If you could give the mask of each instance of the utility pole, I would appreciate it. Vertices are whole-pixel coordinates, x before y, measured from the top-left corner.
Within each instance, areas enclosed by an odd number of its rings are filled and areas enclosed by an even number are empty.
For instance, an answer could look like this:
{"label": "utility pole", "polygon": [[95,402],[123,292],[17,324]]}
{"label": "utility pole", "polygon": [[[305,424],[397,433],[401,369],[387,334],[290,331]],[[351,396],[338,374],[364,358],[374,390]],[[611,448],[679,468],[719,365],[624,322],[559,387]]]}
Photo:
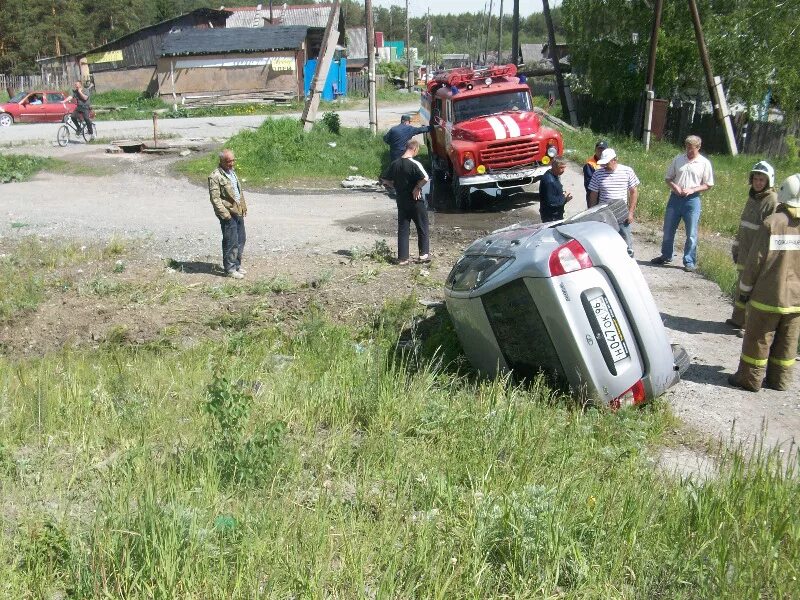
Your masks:
{"label": "utility pole", "polygon": [[407,71],[407,90],[412,90],[414,79],[412,69],[411,49],[410,44],[410,30],[409,7],[409,0],[406,0],[405,5],[405,15],[406,31],[405,36]]}
{"label": "utility pole", "polygon": [[513,0],[512,34],[512,62],[516,65],[520,64],[519,47],[520,4],[520,0]]}
{"label": "utility pole", "polygon": [[714,77],[704,38],[699,14],[695,0],[688,0],[701,60],[705,75],[710,98],[713,105],[717,118],[726,129],[726,142],[731,155],[737,155],[738,151],[733,133],[730,117],[720,77]]}
{"label": "utility pole", "polygon": [[543,11],[547,26],[548,32],[548,43],[552,62],[555,74],[563,112],[571,125],[577,126],[577,120],[568,90],[566,89],[558,58],[553,24],[549,6],[549,0],[542,0]]}
{"label": "utility pole", "polygon": [[309,97],[305,104],[304,110],[301,119],[304,125],[304,132],[309,132],[315,123],[320,100],[323,92],[338,41],[338,30],[340,7],[340,0],[334,0],[323,38],[315,72],[309,90]]}
{"label": "utility pole", "polygon": [[500,0],[499,26],[498,35],[497,58],[497,63],[500,64],[502,63],[501,57],[502,43],[503,19],[503,0]]}
{"label": "utility pole", "polygon": [[648,65],[645,90],[646,100],[645,114],[643,132],[643,140],[646,151],[649,151],[651,134],[654,93],[654,78],[656,58],[656,53],[660,28],[663,4],[663,0],[655,0],[654,18],[650,41]]}
{"label": "utility pole", "polygon": [[425,80],[426,86],[429,79],[430,72],[431,68],[430,43],[431,34],[430,13],[429,7],[427,12],[426,31],[426,56],[425,54],[426,70]]}
{"label": "utility pole", "polygon": [[484,57],[484,64],[488,64],[488,50],[490,30],[492,9],[493,9],[493,0],[489,0],[489,10],[487,16],[487,23],[485,40]]}
{"label": "utility pole", "polygon": [[370,130],[373,135],[377,135],[377,109],[376,86],[375,63],[375,44],[374,25],[372,5],[372,0],[365,0],[366,35],[367,39],[368,65],[368,93]]}

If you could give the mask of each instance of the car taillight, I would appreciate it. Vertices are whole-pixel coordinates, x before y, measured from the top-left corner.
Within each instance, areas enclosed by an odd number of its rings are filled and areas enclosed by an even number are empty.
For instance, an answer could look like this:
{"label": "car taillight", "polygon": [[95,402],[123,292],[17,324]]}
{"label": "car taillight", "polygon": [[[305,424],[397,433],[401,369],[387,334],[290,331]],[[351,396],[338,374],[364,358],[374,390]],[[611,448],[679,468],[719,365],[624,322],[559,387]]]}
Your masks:
{"label": "car taillight", "polygon": [[613,410],[617,410],[623,407],[641,405],[645,400],[645,392],[642,380],[638,380],[634,385],[621,395],[610,402],[609,407]]}
{"label": "car taillight", "polygon": [[552,252],[549,260],[549,265],[551,276],[556,276],[583,269],[593,267],[593,263],[582,245],[576,240],[572,240],[558,248]]}

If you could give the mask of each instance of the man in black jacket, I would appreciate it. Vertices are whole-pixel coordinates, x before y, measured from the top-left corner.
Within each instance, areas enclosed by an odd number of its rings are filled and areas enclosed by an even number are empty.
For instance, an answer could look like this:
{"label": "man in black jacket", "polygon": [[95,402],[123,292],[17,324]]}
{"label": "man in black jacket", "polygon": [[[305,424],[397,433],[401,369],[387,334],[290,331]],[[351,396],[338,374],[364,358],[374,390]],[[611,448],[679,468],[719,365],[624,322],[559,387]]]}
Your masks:
{"label": "man in black jacket", "polygon": [[431,126],[414,127],[410,125],[411,120],[411,116],[406,114],[401,117],[401,123],[389,129],[383,138],[384,142],[390,146],[390,161],[393,162],[402,156],[406,150],[407,143],[417,134],[429,132]]}

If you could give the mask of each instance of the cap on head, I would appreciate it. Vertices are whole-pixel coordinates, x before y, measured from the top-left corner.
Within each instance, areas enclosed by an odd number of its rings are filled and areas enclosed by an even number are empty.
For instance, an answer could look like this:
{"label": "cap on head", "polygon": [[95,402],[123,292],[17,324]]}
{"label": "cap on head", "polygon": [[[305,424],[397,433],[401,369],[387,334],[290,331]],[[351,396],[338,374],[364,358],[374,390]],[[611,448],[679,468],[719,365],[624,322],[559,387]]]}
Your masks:
{"label": "cap on head", "polygon": [[749,176],[749,181],[752,186],[753,173],[761,173],[767,176],[769,182],[767,187],[774,187],[775,183],[775,170],[768,162],[764,161],[758,161],[751,170]]}
{"label": "cap on head", "polygon": [[606,148],[608,149],[604,149],[600,157],[597,162],[598,165],[605,165],[617,158],[615,150],[610,148]]}
{"label": "cap on head", "polygon": [[604,140],[598,140],[595,146],[595,149],[606,150],[609,146],[608,147],[608,142]]}
{"label": "cap on head", "polygon": [[401,116],[401,123],[406,122],[410,122],[411,120],[411,116],[407,114],[405,114]]}
{"label": "cap on head", "polygon": [[800,208],[800,173],[796,173],[785,180],[781,186],[778,195],[778,202],[793,208]]}

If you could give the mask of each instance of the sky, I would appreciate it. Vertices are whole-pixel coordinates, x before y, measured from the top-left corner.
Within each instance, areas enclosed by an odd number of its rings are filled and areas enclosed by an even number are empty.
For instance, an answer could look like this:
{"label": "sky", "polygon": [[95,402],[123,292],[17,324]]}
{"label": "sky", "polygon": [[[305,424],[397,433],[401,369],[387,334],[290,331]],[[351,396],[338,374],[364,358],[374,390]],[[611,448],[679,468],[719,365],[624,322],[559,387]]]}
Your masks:
{"label": "sky", "polygon": [[[479,13],[488,8],[488,0],[409,0],[410,13],[412,17],[425,16],[429,7],[431,15],[452,13],[457,14],[468,12]],[[533,13],[542,12],[542,5],[541,0],[520,0],[520,15],[524,17]],[[373,0],[373,5],[384,7],[389,7],[393,5],[405,7],[405,0]],[[503,0],[503,13],[511,15],[513,8],[513,0]],[[497,16],[499,12],[500,0],[493,0],[492,14]],[[550,5],[551,9],[561,4],[560,0],[551,0]]]}

